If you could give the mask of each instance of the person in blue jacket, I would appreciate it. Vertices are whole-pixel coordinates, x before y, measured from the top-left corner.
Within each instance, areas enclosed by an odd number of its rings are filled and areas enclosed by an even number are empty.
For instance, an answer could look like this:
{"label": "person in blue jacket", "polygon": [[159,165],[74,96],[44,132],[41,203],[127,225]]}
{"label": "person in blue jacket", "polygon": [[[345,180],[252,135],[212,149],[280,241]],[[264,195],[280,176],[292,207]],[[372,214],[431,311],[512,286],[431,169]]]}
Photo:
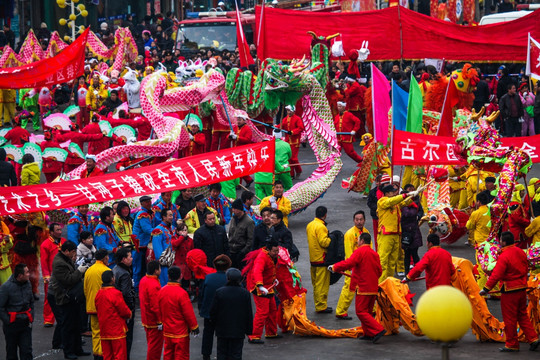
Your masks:
{"label": "person in blue jacket", "polygon": [[[114,217],[114,212],[112,208],[106,205],[100,212],[100,220],[94,231],[94,244],[97,249],[106,249],[110,254],[115,253],[119,246],[121,246],[121,241],[117,235],[112,224]],[[109,265],[114,264],[114,256],[110,256],[110,261]]]}
{"label": "person in blue jacket", "polygon": [[154,213],[152,209],[151,196],[144,196],[140,197],[139,201],[142,209],[136,214],[133,227],[133,234],[136,239],[136,245],[133,257],[133,279],[135,288],[138,289],[139,282],[146,272],[146,252],[151,238],[151,234],[154,228],[153,224],[154,220]]}
{"label": "person in blue jacket", "polygon": [[[172,227],[173,217],[173,212],[169,209],[163,209],[160,214],[162,220],[160,224],[156,227],[154,229],[151,234],[151,240],[156,261],[158,260],[163,252],[171,245],[171,241],[174,235],[174,231]],[[162,270],[160,276],[160,282],[162,286],[167,285],[168,279],[168,267],[162,266]]]}
{"label": "person in blue jacket", "polygon": [[71,241],[78,245],[79,241],[80,233],[86,231],[92,234],[94,233],[94,228],[98,219],[88,215],[89,205],[79,205],[76,212],[69,220],[67,226],[67,240]]}

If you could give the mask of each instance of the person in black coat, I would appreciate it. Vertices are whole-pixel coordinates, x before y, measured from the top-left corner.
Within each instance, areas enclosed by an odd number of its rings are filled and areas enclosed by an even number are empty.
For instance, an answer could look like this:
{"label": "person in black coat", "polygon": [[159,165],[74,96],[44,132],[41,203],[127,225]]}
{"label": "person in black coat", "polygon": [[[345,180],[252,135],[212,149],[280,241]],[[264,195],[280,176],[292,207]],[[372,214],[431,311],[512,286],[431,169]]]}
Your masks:
{"label": "person in black coat", "polygon": [[15,170],[12,164],[6,161],[6,152],[4,148],[0,148],[0,187],[9,186],[17,186],[17,178]]}
{"label": "person in black coat", "polygon": [[253,319],[250,293],[246,289],[241,286],[242,276],[240,270],[231,267],[226,273],[227,279],[227,284],[216,291],[210,312],[210,319],[214,325],[217,338],[217,360],[226,360],[230,359],[241,360],[244,340],[244,337],[252,333]]}
{"label": "person in black coat", "polygon": [[215,329],[214,324],[210,319],[210,311],[216,291],[227,284],[226,272],[231,266],[231,259],[225,255],[219,255],[214,261],[214,265],[217,271],[216,273],[208,274],[205,278],[200,290],[202,300],[199,303],[199,314],[204,320],[204,327],[202,337],[202,343],[201,352],[203,356],[203,360],[210,360],[213,346],[213,340]]}
{"label": "person in black coat", "polygon": [[272,223],[271,234],[273,239],[281,246],[287,249],[292,260],[297,262],[299,255],[298,249],[293,244],[293,239],[291,231],[287,228],[283,222],[283,213],[279,210],[273,210],[272,214],[270,217]]}
{"label": "person in black coat", "polygon": [[194,248],[203,250],[207,257],[207,266],[212,267],[214,259],[219,255],[224,254],[229,256],[229,250],[227,233],[224,227],[216,224],[216,218],[213,212],[204,213],[204,219],[205,223],[198,229],[195,231],[193,240],[194,242]]}
{"label": "person in black coat", "polygon": [[[404,251],[404,258],[405,274],[408,274],[411,263],[411,256],[413,259],[414,265],[420,261],[418,254],[418,248],[423,245],[422,238],[418,222],[424,214],[423,209],[418,197],[414,197],[412,203],[401,208],[402,243],[402,247]],[[404,185],[404,194],[415,190],[414,186],[410,184]]]}
{"label": "person in black coat", "polygon": [[472,91],[475,97],[473,103],[473,109],[478,113],[484,105],[489,102],[489,97],[490,93],[488,84],[483,78],[479,68],[476,69],[479,75],[480,79],[476,86],[476,90]]}
{"label": "person in black coat", "polygon": [[273,210],[271,207],[265,207],[259,212],[262,218],[262,222],[255,226],[254,233],[254,237],[252,246],[252,250],[256,250],[261,248],[265,246],[267,240],[272,237],[273,233],[272,232],[272,226],[271,217]]}

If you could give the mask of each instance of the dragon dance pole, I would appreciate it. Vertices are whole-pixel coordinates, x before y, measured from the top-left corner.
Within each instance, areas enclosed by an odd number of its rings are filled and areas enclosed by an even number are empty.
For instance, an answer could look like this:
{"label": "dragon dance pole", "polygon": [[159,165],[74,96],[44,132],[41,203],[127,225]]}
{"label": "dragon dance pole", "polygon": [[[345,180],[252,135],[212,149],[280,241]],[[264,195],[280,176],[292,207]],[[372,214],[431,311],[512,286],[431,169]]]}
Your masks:
{"label": "dragon dance pole", "polygon": [[228,113],[227,108],[223,99],[222,95],[221,94],[219,95],[221,100],[227,117],[229,124],[231,132],[233,132],[233,128],[232,123],[231,121]]}

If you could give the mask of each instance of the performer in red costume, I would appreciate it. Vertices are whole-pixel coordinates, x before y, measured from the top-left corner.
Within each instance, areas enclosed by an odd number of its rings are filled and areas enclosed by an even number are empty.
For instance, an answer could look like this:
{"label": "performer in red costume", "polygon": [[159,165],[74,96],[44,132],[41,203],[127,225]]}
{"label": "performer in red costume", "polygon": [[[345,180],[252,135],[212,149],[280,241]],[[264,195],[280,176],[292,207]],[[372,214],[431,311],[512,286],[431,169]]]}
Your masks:
{"label": "performer in red costume", "polygon": [[450,253],[439,246],[440,242],[439,236],[435,234],[430,234],[427,238],[427,244],[428,250],[421,260],[414,266],[402,281],[402,283],[405,283],[415,279],[425,270],[426,278],[426,289],[441,285],[452,285],[452,278],[455,274],[455,268],[452,262],[452,258]]}
{"label": "performer in red costume", "polygon": [[81,174],[81,178],[98,177],[96,176],[104,175],[104,172],[96,166],[96,157],[95,155],[87,154],[85,157],[87,167],[86,168]]}
{"label": "performer in red costume", "polygon": [[336,132],[341,133],[350,133],[350,135],[338,135],[338,140],[339,144],[348,156],[358,163],[362,162],[362,157],[355,152],[353,145],[354,137],[359,129],[360,127],[360,120],[350,112],[346,111],[347,104],[344,102],[338,102],[338,110],[339,114],[334,118],[334,123]]}
{"label": "performer in red costume", "polygon": [[[296,108],[292,105],[287,105],[285,108],[287,112],[287,116],[281,121],[280,128],[285,131],[285,141],[290,145],[292,154],[290,159],[290,163],[295,164],[299,163],[298,156],[300,144],[300,140],[301,134],[304,130],[304,126],[302,120],[299,116],[295,114]],[[290,172],[293,179],[299,176],[302,172],[300,165],[291,166]]]}
{"label": "performer in red costume", "polygon": [[161,271],[158,261],[152,260],[147,265],[147,274],[141,280],[139,284],[139,296],[141,312],[141,321],[146,333],[147,345],[147,360],[160,360],[163,347],[163,328],[161,320],[161,315],[159,307],[159,292],[161,288],[159,278]]}
{"label": "performer in red costume", "polygon": [[[252,138],[252,132],[251,128],[247,125],[248,115],[244,111],[238,110],[235,115],[237,120],[238,130],[237,134],[231,134],[230,137],[235,142],[235,146],[239,146],[251,144],[253,143]],[[248,187],[253,181],[253,178],[248,175],[242,178]]]}
{"label": "performer in red costume", "polygon": [[167,314],[161,318],[163,322],[164,349],[163,360],[189,360],[189,332],[195,335],[199,334],[199,328],[188,293],[180,286],[181,269],[176,266],[171,266],[168,271],[169,282],[159,291],[158,300],[161,314]]}
{"label": "performer in red costume", "polygon": [[373,317],[373,308],[378,292],[378,280],[382,274],[382,269],[379,256],[371,247],[371,236],[367,233],[362,233],[358,241],[359,246],[348,259],[332,265],[327,268],[332,272],[342,272],[346,270],[352,270],[351,277],[350,290],[356,292],[356,314],[361,322],[364,335],[361,339],[365,340],[369,340],[375,343],[383,336],[385,335],[386,331]]}
{"label": "performer in red costume", "polygon": [[537,349],[539,345],[538,335],[535,330],[529,318],[527,310],[527,293],[526,295],[527,286],[528,262],[526,254],[519,248],[514,245],[514,237],[511,232],[502,232],[500,243],[501,241],[502,252],[498,257],[496,265],[485,286],[479,294],[485,297],[494,286],[501,281],[501,306],[502,314],[505,326],[505,332],[506,338],[505,347],[500,349],[501,352],[519,352],[519,347],[517,328],[518,324],[530,346],[530,350],[533,351]]}
{"label": "performer in red costume", "polygon": [[103,360],[123,360],[127,359],[126,333],[128,328],[125,320],[131,318],[132,314],[125,302],[121,292],[114,287],[114,276],[112,271],[108,270],[102,274],[103,285],[97,294],[95,300],[98,322],[99,322],[101,343],[103,351]]}
{"label": "performer in red costume", "polygon": [[189,145],[185,149],[184,157],[191,156],[205,153],[206,142],[206,138],[204,133],[200,131],[200,124],[197,116],[193,114],[188,114],[189,118],[187,125],[189,129],[189,133],[190,141]]}
{"label": "performer in red costume", "polygon": [[49,237],[40,245],[40,256],[42,273],[44,285],[44,305],[43,309],[44,325],[47,327],[53,327],[55,320],[54,315],[48,302],[47,296],[48,292],[48,286],[52,271],[52,264],[54,258],[60,249],[61,245],[67,240],[61,237],[62,233],[62,226],[57,223],[51,223],[49,226]]}
{"label": "performer in red costume", "polygon": [[365,132],[364,99],[366,88],[358,83],[356,75],[350,75],[346,78],[347,84],[347,88],[344,90],[345,100],[344,100],[347,104],[347,110],[361,121],[357,132],[359,136],[363,135]]}
{"label": "performer in red costume", "polygon": [[247,280],[247,288],[253,295],[256,308],[256,313],[253,322],[253,334],[249,336],[249,343],[262,344],[265,342],[261,339],[264,327],[266,328],[265,335],[266,338],[278,338],[282,336],[277,334],[277,311],[276,302],[274,297],[275,293],[274,288],[278,283],[276,276],[276,262],[279,251],[279,247],[276,240],[269,240],[265,247],[260,250],[254,261],[253,267]]}
{"label": "performer in red costume", "polygon": [[[63,168],[63,164],[53,158],[43,158],[43,167],[42,171],[46,178],[47,183],[50,183],[59,176]],[[60,148],[60,144],[55,140],[52,131],[44,131],[45,140],[40,145],[42,152],[47,148],[54,148],[52,147]]]}

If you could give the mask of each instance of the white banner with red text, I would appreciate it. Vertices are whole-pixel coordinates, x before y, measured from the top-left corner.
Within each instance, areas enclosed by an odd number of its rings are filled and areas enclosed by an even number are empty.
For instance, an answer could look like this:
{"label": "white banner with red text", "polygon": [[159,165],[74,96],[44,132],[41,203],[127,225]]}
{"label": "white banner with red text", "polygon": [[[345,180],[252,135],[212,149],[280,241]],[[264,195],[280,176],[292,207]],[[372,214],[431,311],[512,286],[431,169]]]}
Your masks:
{"label": "white banner with red text", "polygon": [[101,176],[69,181],[37,185],[0,188],[0,215],[5,215],[71,208],[80,205],[134,197],[188,188],[203,186],[242,177],[257,172],[274,172],[275,146],[275,141],[266,141],[260,143],[252,144],[198,155],[131,170],[108,174]]}
{"label": "white banner with red text", "polygon": [[[468,163],[462,160],[455,154],[454,147],[456,138],[421,134],[395,130],[393,139],[392,160],[394,165],[465,165]],[[506,138],[502,138],[502,148],[508,148],[512,146],[520,148],[529,154],[533,163],[540,163],[540,134],[534,136]]]}

